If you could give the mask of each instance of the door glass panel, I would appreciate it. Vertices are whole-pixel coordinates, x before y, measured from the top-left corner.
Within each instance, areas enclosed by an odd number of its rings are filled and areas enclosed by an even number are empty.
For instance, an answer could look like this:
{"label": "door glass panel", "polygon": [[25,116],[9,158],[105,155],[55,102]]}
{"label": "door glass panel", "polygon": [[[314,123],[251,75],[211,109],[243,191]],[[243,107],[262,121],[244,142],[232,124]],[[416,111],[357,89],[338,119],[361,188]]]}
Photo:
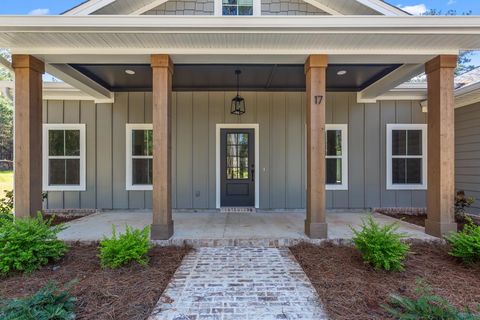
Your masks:
{"label": "door glass panel", "polygon": [[226,137],[227,144],[226,149],[226,176],[228,180],[238,180],[249,179],[249,158],[248,133],[228,133]]}

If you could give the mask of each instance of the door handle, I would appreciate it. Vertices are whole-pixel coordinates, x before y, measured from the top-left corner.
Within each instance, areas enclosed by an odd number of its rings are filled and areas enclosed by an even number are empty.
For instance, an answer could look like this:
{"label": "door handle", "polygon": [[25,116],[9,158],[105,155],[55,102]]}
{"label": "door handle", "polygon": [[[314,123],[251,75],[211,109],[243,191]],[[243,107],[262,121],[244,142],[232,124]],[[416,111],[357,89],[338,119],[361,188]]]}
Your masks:
{"label": "door handle", "polygon": [[253,169],[251,169],[251,177],[252,177],[251,181],[254,182],[255,180],[255,175],[254,177],[255,170]]}

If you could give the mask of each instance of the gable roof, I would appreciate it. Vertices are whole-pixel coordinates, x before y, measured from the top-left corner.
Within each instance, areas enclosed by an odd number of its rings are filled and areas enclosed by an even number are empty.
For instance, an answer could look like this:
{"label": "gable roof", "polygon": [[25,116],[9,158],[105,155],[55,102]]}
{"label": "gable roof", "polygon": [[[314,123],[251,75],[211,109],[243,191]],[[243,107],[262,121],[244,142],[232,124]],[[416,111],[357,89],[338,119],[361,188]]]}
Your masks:
{"label": "gable roof", "polygon": [[[372,15],[400,16],[409,14],[397,7],[381,0],[302,0],[316,7],[333,15],[353,15],[357,14],[364,15]],[[63,13],[63,15],[88,15],[97,13],[118,15],[121,14],[127,14],[136,15],[141,14],[162,4],[169,0],[88,0]]]}

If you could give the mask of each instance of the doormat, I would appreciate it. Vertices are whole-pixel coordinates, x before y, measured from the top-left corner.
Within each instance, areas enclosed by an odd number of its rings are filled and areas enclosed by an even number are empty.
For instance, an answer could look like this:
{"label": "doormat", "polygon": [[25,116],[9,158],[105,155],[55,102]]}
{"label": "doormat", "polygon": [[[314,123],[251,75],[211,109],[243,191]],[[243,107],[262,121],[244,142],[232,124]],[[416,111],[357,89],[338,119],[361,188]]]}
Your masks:
{"label": "doormat", "polygon": [[225,213],[256,213],[256,208],[248,207],[222,207],[220,210],[220,212]]}

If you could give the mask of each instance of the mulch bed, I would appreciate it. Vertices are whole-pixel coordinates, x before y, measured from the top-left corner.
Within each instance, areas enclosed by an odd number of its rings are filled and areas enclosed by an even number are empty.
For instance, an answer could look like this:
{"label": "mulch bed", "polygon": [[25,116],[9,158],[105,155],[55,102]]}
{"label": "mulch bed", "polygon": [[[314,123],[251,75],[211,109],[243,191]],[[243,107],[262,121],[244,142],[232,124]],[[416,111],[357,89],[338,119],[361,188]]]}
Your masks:
{"label": "mulch bed", "polygon": [[82,218],[84,216],[76,216],[72,215],[68,216],[63,216],[65,215],[60,216],[53,214],[54,215],[48,214],[43,214],[44,219],[51,219],[51,225],[54,226],[61,224],[62,224],[75,220]]}
{"label": "mulch bed", "polygon": [[414,292],[417,285],[417,280],[424,279],[426,285],[432,289],[434,294],[444,297],[457,307],[469,307],[476,311],[480,300],[480,264],[469,266],[462,265],[456,260],[448,255],[448,247],[442,244],[416,243],[412,244],[412,251],[406,262],[406,272],[394,272],[376,271],[364,263],[360,255],[353,247],[335,245],[328,242],[320,246],[301,244],[290,249],[310,279],[331,319],[337,320],[386,319],[391,319],[381,306],[387,302],[390,294],[399,294],[415,297]]}
{"label": "mulch bed", "polygon": [[[425,227],[425,220],[427,219],[427,215],[426,214],[414,215],[398,213],[384,212],[379,212],[379,213],[413,224],[420,226]],[[460,220],[456,218],[456,222],[458,225],[458,231],[463,231],[464,227],[467,222],[464,219]]]}
{"label": "mulch bed", "polygon": [[190,248],[158,247],[152,248],[149,254],[150,260],[147,267],[142,267],[135,263],[116,270],[101,269],[98,257],[97,245],[87,245],[75,244],[61,261],[49,265],[29,275],[16,274],[4,279],[0,279],[0,296],[6,298],[20,297],[32,294],[50,281],[56,282],[60,287],[74,279],[79,280],[70,291],[78,300],[77,305],[77,319],[105,319],[132,320],[148,318],[168,283],[184,257],[191,250]]}

